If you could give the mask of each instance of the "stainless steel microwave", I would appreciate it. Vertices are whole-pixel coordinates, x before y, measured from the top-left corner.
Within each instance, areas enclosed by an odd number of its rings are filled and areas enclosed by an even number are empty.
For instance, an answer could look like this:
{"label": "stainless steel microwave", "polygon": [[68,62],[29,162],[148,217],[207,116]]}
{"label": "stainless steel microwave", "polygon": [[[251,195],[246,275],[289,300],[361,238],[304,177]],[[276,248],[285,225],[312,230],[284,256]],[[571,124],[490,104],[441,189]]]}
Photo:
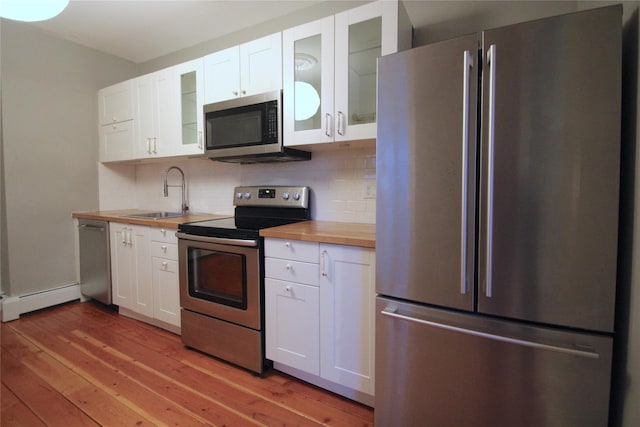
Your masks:
{"label": "stainless steel microwave", "polygon": [[282,100],[282,90],[263,93],[205,105],[203,109],[204,117],[206,156],[214,160],[239,163],[250,163],[298,160],[310,160],[311,154],[307,152],[288,148],[283,146],[282,130],[283,111]]}

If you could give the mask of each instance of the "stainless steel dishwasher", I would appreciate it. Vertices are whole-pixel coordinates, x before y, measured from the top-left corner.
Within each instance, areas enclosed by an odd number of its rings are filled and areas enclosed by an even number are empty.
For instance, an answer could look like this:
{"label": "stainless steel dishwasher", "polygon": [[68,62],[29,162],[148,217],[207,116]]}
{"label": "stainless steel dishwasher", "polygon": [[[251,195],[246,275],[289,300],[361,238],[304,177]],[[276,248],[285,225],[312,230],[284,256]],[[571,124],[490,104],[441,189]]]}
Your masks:
{"label": "stainless steel dishwasher", "polygon": [[111,304],[112,299],[111,286],[110,254],[109,235],[109,223],[105,221],[80,218],[79,221],[79,245],[80,279],[81,292],[84,296],[92,298],[106,304]]}

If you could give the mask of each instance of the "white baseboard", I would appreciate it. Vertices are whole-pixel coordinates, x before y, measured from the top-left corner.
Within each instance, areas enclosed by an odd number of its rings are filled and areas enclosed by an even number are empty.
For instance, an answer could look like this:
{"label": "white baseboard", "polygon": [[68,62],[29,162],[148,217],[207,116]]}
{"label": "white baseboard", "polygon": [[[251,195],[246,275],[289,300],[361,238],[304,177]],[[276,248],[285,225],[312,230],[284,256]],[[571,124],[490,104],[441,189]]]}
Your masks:
{"label": "white baseboard", "polygon": [[2,301],[2,321],[5,322],[18,319],[21,314],[53,306],[59,304],[79,299],[81,298],[80,285],[77,283],[27,295],[12,297],[5,297]]}

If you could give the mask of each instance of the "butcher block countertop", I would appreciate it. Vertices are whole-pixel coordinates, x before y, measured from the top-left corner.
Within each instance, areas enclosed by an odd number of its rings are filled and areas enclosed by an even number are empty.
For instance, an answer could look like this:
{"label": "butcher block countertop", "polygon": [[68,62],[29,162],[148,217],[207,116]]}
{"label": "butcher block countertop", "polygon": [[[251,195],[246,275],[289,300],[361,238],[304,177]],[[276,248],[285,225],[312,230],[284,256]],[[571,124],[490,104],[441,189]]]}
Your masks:
{"label": "butcher block countertop", "polygon": [[324,243],[357,246],[368,248],[375,248],[375,224],[349,223],[343,222],[321,221],[306,221],[302,222],[269,228],[260,230],[260,235],[266,237],[308,241]]}
{"label": "butcher block countertop", "polygon": [[226,215],[203,213],[190,213],[184,216],[169,218],[154,219],[130,217],[127,215],[148,213],[152,211],[133,209],[127,209],[125,210],[113,210],[103,211],[81,212],[72,212],[72,218],[80,218],[91,219],[130,224],[172,229],[177,229],[179,224],[189,222],[202,221],[229,217],[233,215]]}

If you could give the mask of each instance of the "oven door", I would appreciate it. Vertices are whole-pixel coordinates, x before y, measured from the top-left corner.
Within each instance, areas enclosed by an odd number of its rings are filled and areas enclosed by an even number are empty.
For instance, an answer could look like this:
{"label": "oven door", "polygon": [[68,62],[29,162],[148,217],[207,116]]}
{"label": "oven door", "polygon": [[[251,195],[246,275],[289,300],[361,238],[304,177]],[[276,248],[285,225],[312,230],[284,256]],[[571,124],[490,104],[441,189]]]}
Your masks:
{"label": "oven door", "polygon": [[261,302],[260,255],[259,241],[255,240],[244,240],[213,238],[189,235],[184,233],[177,233],[179,252],[179,274],[181,307],[187,310],[257,330],[261,330]]}

